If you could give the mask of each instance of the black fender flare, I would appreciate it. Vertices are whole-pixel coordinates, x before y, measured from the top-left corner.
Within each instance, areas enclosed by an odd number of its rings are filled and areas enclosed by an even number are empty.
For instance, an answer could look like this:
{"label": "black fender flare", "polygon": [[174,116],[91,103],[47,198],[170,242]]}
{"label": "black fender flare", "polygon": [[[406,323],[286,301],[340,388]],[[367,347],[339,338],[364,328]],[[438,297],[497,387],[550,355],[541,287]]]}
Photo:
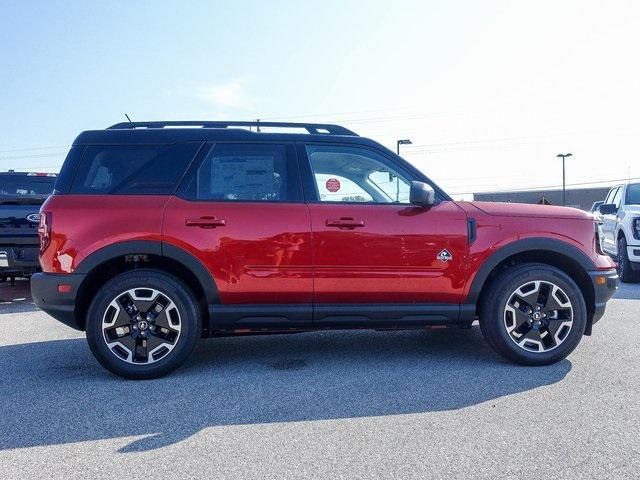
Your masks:
{"label": "black fender flare", "polygon": [[476,304],[479,300],[482,289],[487,279],[493,270],[502,262],[506,259],[516,254],[534,250],[541,251],[547,251],[559,254],[569,258],[580,265],[586,271],[595,270],[596,266],[593,262],[586,254],[576,247],[566,242],[560,240],[548,238],[528,238],[526,239],[516,240],[502,247],[495,252],[485,261],[476,274],[471,284],[465,303],[470,304]]}
{"label": "black fender flare", "polygon": [[190,253],[183,249],[174,245],[159,241],[145,240],[131,240],[116,243],[99,249],[92,253],[80,262],[74,272],[80,274],[87,274],[100,265],[108,261],[125,255],[146,254],[169,258],[185,266],[197,279],[205,295],[208,304],[220,303],[218,289],[212,276],[200,260]]}

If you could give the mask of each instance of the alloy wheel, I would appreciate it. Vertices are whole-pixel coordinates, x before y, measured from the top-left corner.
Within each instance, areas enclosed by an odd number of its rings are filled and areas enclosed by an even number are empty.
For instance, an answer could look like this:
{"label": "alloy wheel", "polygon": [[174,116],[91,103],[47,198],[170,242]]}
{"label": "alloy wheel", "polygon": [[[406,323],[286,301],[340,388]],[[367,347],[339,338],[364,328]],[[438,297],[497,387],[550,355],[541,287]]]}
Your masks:
{"label": "alloy wheel", "polygon": [[545,352],[557,348],[568,336],[573,324],[573,307],[567,294],[557,285],[548,281],[530,281],[518,287],[509,297],[504,309],[504,325],[509,336],[514,343],[524,350],[531,352]]}
{"label": "alloy wheel", "polygon": [[174,302],[168,295],[153,288],[134,288],[125,291],[116,296],[109,304],[105,311],[102,321],[102,332],[104,341],[111,352],[118,358],[128,363],[141,365],[154,363],[165,357],[176,346],[180,336],[181,328],[181,319],[180,314]]}

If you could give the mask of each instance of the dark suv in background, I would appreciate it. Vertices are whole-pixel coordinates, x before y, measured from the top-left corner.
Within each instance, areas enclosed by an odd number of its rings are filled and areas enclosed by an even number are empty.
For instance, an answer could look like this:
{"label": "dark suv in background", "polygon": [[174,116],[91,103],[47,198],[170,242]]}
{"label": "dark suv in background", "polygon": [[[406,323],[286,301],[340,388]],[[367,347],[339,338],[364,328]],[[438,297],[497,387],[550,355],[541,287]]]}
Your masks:
{"label": "dark suv in background", "polygon": [[236,122],[150,122],[119,124],[105,130],[83,132],[76,139],[60,173],[54,194],[42,205],[39,229],[42,272],[32,276],[32,295],[37,305],[64,323],[86,332],[89,346],[102,365],[119,375],[132,378],[151,378],[166,374],[184,361],[200,337],[299,332],[327,329],[370,328],[383,330],[453,326],[469,327],[476,318],[489,345],[506,358],[528,365],[549,365],[567,356],[600,318],[618,282],[614,262],[602,252],[594,216],[575,209],[549,206],[455,201],[423,174],[387,148],[337,125]]}
{"label": "dark suv in background", "polygon": [[57,175],[52,173],[41,173],[8,171],[0,173],[0,280],[18,276],[28,276],[39,269],[38,255],[39,245],[37,228],[39,221],[39,211],[40,207],[47,197],[52,193]]}

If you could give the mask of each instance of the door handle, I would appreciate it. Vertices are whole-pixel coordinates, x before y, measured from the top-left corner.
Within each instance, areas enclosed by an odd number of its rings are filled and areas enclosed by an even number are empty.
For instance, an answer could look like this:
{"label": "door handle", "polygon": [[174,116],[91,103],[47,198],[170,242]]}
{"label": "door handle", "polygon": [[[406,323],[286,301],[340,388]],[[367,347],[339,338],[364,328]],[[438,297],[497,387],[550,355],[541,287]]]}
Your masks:
{"label": "door handle", "polygon": [[345,229],[352,229],[358,227],[365,227],[365,221],[363,220],[356,219],[349,217],[342,217],[338,219],[326,219],[326,226],[331,227],[335,227]]}
{"label": "door handle", "polygon": [[226,221],[223,219],[219,219],[215,217],[209,216],[205,216],[198,218],[189,218],[185,220],[185,225],[190,226],[204,228],[212,228],[221,227],[226,225]]}

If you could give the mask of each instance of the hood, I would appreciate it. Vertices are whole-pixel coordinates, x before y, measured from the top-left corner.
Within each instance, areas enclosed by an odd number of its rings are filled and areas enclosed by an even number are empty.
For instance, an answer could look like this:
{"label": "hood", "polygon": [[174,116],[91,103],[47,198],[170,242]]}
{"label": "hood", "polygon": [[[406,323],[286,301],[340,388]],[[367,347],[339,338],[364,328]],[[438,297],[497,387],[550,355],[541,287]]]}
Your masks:
{"label": "hood", "polygon": [[474,201],[470,204],[490,215],[512,217],[536,217],[593,220],[593,216],[589,213],[575,208],[563,207],[548,205],[527,204],[495,202],[478,202]]}
{"label": "hood", "polygon": [[628,204],[624,206],[624,212],[627,214],[640,214],[640,205],[632,204]]}

